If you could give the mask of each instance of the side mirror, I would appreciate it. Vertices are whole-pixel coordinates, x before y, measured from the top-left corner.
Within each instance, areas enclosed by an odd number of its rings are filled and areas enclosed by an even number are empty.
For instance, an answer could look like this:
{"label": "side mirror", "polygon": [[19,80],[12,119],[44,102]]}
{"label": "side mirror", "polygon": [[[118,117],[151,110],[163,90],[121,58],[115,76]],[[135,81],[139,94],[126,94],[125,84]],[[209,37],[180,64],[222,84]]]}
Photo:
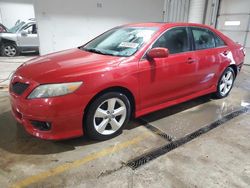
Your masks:
{"label": "side mirror", "polygon": [[169,50],[166,48],[154,48],[150,50],[147,54],[148,57],[152,59],[159,58],[165,58],[169,56]]}
{"label": "side mirror", "polygon": [[23,36],[27,36],[28,34],[28,32],[23,30],[22,32],[21,30],[21,35]]}

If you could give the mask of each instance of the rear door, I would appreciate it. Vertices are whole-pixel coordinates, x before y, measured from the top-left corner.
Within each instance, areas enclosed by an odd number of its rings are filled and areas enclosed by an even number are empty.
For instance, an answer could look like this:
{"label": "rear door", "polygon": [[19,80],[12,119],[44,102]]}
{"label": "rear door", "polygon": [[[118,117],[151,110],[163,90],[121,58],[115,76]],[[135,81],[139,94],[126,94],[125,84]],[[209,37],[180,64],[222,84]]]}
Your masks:
{"label": "rear door", "polygon": [[216,86],[217,81],[218,77],[218,73],[222,63],[228,63],[228,57],[227,59],[228,53],[229,53],[228,48],[225,44],[218,36],[208,29],[204,28],[196,27],[190,27],[190,30],[193,38],[193,42],[194,46],[193,47],[195,51],[197,61],[197,71],[198,69],[197,79],[199,90],[204,90],[209,89]]}

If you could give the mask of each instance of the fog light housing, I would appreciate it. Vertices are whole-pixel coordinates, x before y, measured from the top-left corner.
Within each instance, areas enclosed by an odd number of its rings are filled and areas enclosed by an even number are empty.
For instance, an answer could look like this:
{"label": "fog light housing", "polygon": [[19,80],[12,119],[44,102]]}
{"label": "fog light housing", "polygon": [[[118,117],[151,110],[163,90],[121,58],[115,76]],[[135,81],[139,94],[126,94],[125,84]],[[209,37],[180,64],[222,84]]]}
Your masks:
{"label": "fog light housing", "polygon": [[51,130],[51,123],[47,122],[37,121],[31,120],[31,123],[34,128],[39,130],[42,131],[47,131]]}

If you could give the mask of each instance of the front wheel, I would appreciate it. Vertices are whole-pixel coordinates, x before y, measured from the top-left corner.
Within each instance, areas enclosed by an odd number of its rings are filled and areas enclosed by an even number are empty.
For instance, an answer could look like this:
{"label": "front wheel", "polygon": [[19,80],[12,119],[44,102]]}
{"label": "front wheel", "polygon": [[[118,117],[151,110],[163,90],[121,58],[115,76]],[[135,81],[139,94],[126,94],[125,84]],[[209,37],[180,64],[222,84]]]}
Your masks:
{"label": "front wheel", "polygon": [[19,53],[18,49],[16,45],[12,43],[4,43],[2,46],[1,50],[1,54],[4,56],[9,57],[13,57],[18,55]]}
{"label": "front wheel", "polygon": [[84,124],[84,130],[88,136],[92,139],[99,140],[106,140],[114,137],[118,135],[126,125],[130,119],[131,111],[131,107],[130,102],[127,97],[123,94],[118,92],[110,92],[103,95],[98,98],[92,103],[90,105],[86,112]]}
{"label": "front wheel", "polygon": [[215,92],[217,98],[222,98],[227,97],[231,90],[232,89],[235,78],[235,74],[234,70],[230,67],[228,67],[223,73],[218,83],[217,90],[216,94]]}

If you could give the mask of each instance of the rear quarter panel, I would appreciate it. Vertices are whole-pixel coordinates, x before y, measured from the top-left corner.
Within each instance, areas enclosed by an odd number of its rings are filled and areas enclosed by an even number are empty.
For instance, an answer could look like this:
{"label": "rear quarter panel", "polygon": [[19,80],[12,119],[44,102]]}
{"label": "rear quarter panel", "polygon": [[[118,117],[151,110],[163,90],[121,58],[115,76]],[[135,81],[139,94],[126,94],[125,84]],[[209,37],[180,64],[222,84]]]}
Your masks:
{"label": "rear quarter panel", "polygon": [[244,56],[245,58],[243,51],[244,47],[243,49],[243,46],[237,43],[235,43],[235,44],[231,46],[231,49],[236,66],[237,65],[239,65],[243,63],[244,61]]}
{"label": "rear quarter panel", "polygon": [[213,29],[215,33],[221,37],[226,43],[228,47],[232,54],[231,61],[230,65],[231,64],[239,65],[243,63],[244,61],[243,46],[240,44],[235,42],[231,39],[219,31],[214,29]]}

